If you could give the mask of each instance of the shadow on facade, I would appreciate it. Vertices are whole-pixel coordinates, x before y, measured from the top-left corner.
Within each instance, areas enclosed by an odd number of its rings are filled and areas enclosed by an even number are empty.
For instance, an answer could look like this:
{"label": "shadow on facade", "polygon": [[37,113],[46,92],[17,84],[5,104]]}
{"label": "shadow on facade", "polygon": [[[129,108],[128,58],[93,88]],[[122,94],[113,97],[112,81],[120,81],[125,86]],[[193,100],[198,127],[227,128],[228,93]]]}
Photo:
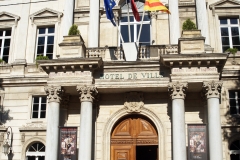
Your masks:
{"label": "shadow on facade", "polygon": [[[222,128],[223,132],[223,136],[225,142],[226,140],[230,146],[232,142],[238,140],[240,140],[239,131],[240,119],[240,115],[239,113],[234,115],[233,116],[230,112],[230,105],[228,102],[227,108],[228,108],[227,112],[223,115],[225,118],[226,119],[225,124]],[[229,101],[228,96],[227,98],[225,91],[222,95],[222,101]],[[237,79],[235,83],[236,88],[239,88],[240,86],[240,81],[239,83],[240,78],[239,77],[237,82]]]}
{"label": "shadow on facade", "polygon": [[[10,110],[9,109],[7,110],[4,109],[3,102],[3,97],[4,96],[0,95],[0,125],[1,125],[5,124],[9,119],[9,121],[13,119],[13,117],[10,117],[9,112],[10,114]],[[1,85],[2,83],[2,79],[0,79],[0,86],[0,90],[4,91],[4,87]]]}

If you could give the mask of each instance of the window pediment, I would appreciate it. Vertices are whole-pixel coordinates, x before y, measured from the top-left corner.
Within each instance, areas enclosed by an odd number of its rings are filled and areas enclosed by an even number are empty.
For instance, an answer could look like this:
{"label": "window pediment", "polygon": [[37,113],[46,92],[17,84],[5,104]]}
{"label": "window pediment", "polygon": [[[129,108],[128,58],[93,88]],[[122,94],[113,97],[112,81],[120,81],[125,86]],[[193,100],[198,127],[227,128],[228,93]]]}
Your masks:
{"label": "window pediment", "polygon": [[235,0],[223,0],[219,1],[210,5],[210,7],[209,5],[210,9],[217,8],[221,8],[230,7],[228,8],[233,7],[239,7],[240,6],[240,2],[239,2]]}
{"label": "window pediment", "polygon": [[62,17],[63,13],[47,8],[45,8],[41,10],[34,13],[30,15],[30,18],[32,21],[33,24],[35,21],[39,21],[39,20],[41,21],[45,19],[46,19],[56,22],[60,22],[60,18]]}
{"label": "window pediment", "polygon": [[20,17],[11,13],[7,12],[0,12],[0,19],[1,25],[0,23],[0,28],[10,27],[14,25],[17,25],[17,21],[21,18]]}

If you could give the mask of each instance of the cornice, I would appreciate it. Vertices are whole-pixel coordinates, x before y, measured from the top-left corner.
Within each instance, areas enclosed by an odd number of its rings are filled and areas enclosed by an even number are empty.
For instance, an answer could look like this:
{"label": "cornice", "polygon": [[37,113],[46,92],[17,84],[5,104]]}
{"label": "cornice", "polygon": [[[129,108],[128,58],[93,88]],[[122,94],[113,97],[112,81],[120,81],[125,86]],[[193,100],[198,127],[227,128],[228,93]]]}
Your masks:
{"label": "cornice", "polygon": [[93,70],[97,69],[101,67],[103,63],[102,58],[61,58],[57,59],[51,60],[38,60],[37,62],[42,69],[46,72],[48,73],[52,71],[54,72],[63,71],[74,71]]}

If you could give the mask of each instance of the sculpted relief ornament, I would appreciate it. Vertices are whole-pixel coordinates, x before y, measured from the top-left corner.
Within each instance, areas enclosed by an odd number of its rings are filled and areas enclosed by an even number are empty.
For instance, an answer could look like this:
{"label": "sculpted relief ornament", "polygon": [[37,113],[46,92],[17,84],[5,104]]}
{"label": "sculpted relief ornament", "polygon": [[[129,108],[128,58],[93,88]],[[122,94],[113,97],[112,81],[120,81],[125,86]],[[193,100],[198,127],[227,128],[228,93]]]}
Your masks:
{"label": "sculpted relief ornament", "polygon": [[61,86],[46,86],[45,89],[45,91],[47,95],[48,103],[51,102],[55,102],[60,103],[61,99],[61,95],[62,96],[64,91]]}
{"label": "sculpted relief ornament", "polygon": [[177,82],[179,81],[175,82],[169,83],[168,87],[168,91],[170,92],[171,99],[185,99],[186,93],[187,87],[188,89],[188,84],[185,82]]}
{"label": "sculpted relief ornament", "polygon": [[97,94],[98,92],[96,88],[97,87],[92,86],[88,86],[84,85],[85,86],[77,86],[77,91],[79,92],[80,96],[80,101],[83,102],[94,102],[92,101],[96,98],[94,98]]}
{"label": "sculpted relief ornament", "polygon": [[144,98],[143,97],[143,93],[133,92],[129,92],[131,93],[127,93],[125,97],[125,101],[124,106],[127,110],[127,112],[141,112],[142,107],[144,106],[144,101],[143,103]]}
{"label": "sculpted relief ornament", "polygon": [[208,98],[220,98],[222,83],[221,81],[215,82],[217,81],[212,81],[208,82],[203,82],[203,91],[207,99]]}

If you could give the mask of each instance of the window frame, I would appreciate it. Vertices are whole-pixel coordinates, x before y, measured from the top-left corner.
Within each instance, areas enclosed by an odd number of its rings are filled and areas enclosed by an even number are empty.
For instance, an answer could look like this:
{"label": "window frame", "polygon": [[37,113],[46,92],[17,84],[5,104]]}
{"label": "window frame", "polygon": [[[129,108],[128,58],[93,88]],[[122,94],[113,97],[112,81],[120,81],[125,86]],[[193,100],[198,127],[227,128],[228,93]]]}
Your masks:
{"label": "window frame", "polygon": [[[10,39],[10,42],[8,48],[9,46],[9,50],[7,58],[8,56],[8,58],[7,62],[5,61],[7,64],[10,60],[9,58],[10,56],[11,43],[12,39],[12,28],[6,28],[4,29],[0,29],[0,31],[3,31],[3,35],[1,36],[0,34],[0,40],[2,40],[2,42],[0,43],[2,43],[0,47],[0,57],[3,61],[3,54],[5,41],[6,39]],[[11,31],[11,35],[10,36],[6,36],[6,31],[9,30]]]}
{"label": "window frame", "polygon": [[[33,97],[32,95],[31,110],[30,119],[35,120],[39,120],[46,119],[47,115],[47,96],[38,95],[34,95]],[[37,113],[38,111],[38,117],[37,118],[33,118],[33,112],[34,112],[33,108],[34,102],[34,98],[38,98],[37,97],[39,98],[38,109]],[[45,112],[45,117],[43,118],[41,118],[42,106],[41,107],[42,103],[42,97],[45,97],[46,99],[46,109],[44,110]],[[41,98],[41,102],[40,100]]]}
{"label": "window frame", "polygon": [[[44,39],[45,39],[43,47],[44,47],[44,49],[43,56],[47,56],[47,39],[48,39],[47,37],[52,36],[54,37],[53,46],[53,52],[51,53],[52,55],[52,59],[54,59],[55,48],[56,40],[56,29],[55,25],[52,25],[48,26],[38,26],[36,32],[37,30],[36,37],[35,53],[35,59],[36,59],[38,55],[37,51],[38,49],[38,45],[39,37],[45,37]],[[39,29],[42,29],[40,28],[45,28],[45,34],[39,34]],[[48,28],[54,28],[54,33],[48,33]]]}
{"label": "window frame", "polygon": [[[240,100],[240,91],[238,90],[229,90],[228,93],[229,96],[228,97],[229,102],[228,100],[229,106],[229,114],[233,116],[240,116],[240,107],[238,103],[238,100]],[[232,100],[235,99],[236,103],[236,106],[235,106],[231,106],[230,100]],[[234,92],[235,93],[235,97],[233,98],[230,98],[230,92]],[[236,111],[236,114],[232,114],[231,112],[231,108],[234,108],[235,107]]]}
{"label": "window frame", "polygon": [[[27,149],[25,155],[26,153],[26,159],[28,159],[28,156],[35,156],[36,158],[36,160],[37,160],[37,157],[40,156],[44,156],[44,160],[45,159],[46,147],[46,145],[39,141],[35,141],[37,142],[31,143],[31,144]],[[37,145],[37,149],[36,152],[30,151],[29,152],[30,147],[31,147],[35,144],[39,144],[39,143],[43,144],[44,148],[45,151],[43,152],[39,152],[43,147],[39,150]]]}
{"label": "window frame", "polygon": [[[142,21],[142,16],[144,4],[143,2],[141,7],[141,3],[139,8],[138,3],[137,6],[140,17],[140,22],[136,21],[134,17],[131,9],[129,7],[129,11],[130,21],[129,23],[127,22],[123,22],[120,20],[124,17],[126,17],[128,16],[126,11],[122,8],[126,5],[125,1],[121,6],[121,17],[119,21],[119,30],[121,33],[122,34],[121,30],[121,26],[128,26],[128,24],[130,24],[130,26],[133,26],[133,32],[134,30],[133,37],[134,38],[133,40],[131,36],[131,42],[137,42],[137,41],[138,37],[138,32],[137,34],[138,28],[137,26],[142,24],[144,25],[145,24],[149,24],[149,33],[150,31],[149,40],[150,38],[149,44],[142,43],[142,46],[143,45],[151,45],[152,37],[152,27],[151,18],[149,18],[149,21],[143,21],[143,24]],[[121,41],[120,37],[119,35],[118,44],[120,46],[122,42]],[[149,13],[147,12],[145,12],[144,16],[149,16]],[[131,16],[133,17],[133,21],[131,21]],[[129,36],[129,33],[126,35]],[[141,43],[142,42],[138,42],[139,43]],[[140,3],[140,0],[139,1]]]}
{"label": "window frame", "polygon": [[232,150],[230,149],[231,145],[233,145],[234,142],[238,141],[240,147],[240,141],[240,140],[236,139],[238,140],[236,140],[232,142],[231,143],[229,146],[229,155],[230,157],[229,158],[231,159],[231,155],[238,155],[239,160],[240,160],[240,149],[239,147],[239,150]]}
{"label": "window frame", "polygon": [[[223,48],[224,46],[222,42],[222,37],[228,37],[229,44],[229,48],[233,48],[232,35],[231,28],[234,27],[238,27],[238,31],[239,33],[238,32],[239,40],[239,45],[235,45],[233,46],[238,46],[240,49],[240,22],[238,17],[219,17],[219,28],[220,34],[221,48],[222,52],[224,52]],[[222,36],[221,32],[221,28],[227,28],[228,30],[228,36]],[[231,24],[230,20],[232,19],[237,19],[237,24]],[[223,20],[221,19],[225,19],[227,20],[227,24],[221,24],[220,20]]]}

